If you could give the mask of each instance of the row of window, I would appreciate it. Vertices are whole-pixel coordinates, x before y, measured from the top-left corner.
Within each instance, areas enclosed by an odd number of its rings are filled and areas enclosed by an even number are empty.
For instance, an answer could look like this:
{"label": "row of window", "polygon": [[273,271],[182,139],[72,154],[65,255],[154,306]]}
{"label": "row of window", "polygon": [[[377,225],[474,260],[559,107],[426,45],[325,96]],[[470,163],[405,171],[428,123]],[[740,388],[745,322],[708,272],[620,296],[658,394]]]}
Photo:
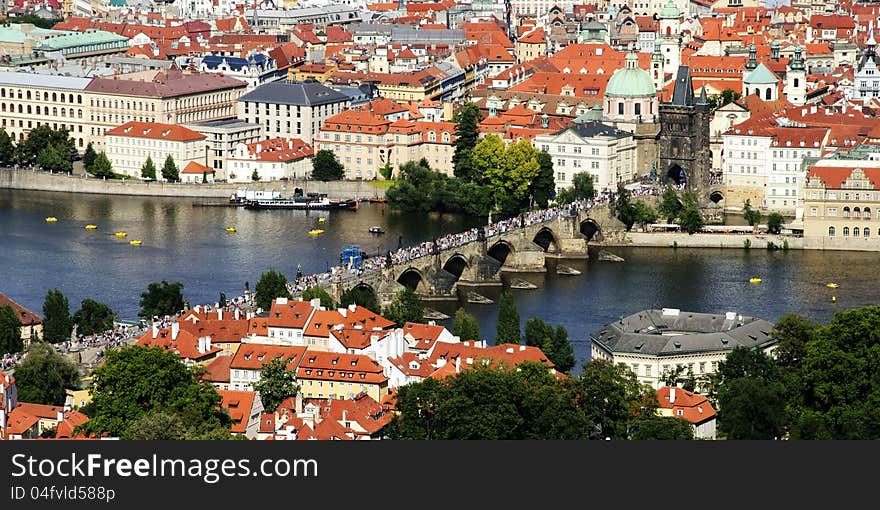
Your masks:
{"label": "row of window", "polygon": [[[50,97],[50,92],[41,93],[41,91],[34,91],[33,96],[33,101],[46,101],[75,104],[82,104],[82,94],[69,94],[52,92]],[[0,88],[0,98],[21,99],[32,100],[32,92],[29,90],[22,91],[21,89],[11,89]]]}
{"label": "row of window", "polygon": [[[861,236],[866,238],[870,237],[870,228],[866,227],[861,229],[858,227],[852,227],[852,237],[856,238]],[[836,228],[833,226],[828,226],[828,237],[835,237],[836,233]],[[843,237],[850,237],[850,227],[843,227],[842,232]],[[877,235],[880,236],[880,229],[878,229]]]}
{"label": "row of window", "polygon": [[[849,217],[871,219],[872,215],[872,209],[866,206],[863,210],[858,207],[853,208],[851,211],[848,206],[843,208],[842,213],[842,217]],[[825,215],[829,217],[837,217],[837,208],[833,207],[827,207],[825,213]],[[811,216],[817,216],[817,207],[811,207]],[[880,211],[878,211],[877,218],[880,219]]]}

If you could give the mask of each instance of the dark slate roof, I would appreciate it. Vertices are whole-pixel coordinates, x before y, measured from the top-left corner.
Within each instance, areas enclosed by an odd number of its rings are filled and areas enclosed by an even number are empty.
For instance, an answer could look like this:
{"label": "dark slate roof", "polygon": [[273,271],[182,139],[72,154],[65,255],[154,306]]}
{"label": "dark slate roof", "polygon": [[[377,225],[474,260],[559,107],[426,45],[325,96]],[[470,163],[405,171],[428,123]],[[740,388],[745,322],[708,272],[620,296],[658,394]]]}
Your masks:
{"label": "dark slate roof", "polygon": [[599,136],[604,136],[618,138],[632,137],[631,133],[624,131],[608,125],[593,121],[589,121],[583,123],[575,124],[568,129],[572,130],[582,138],[589,138]]}
{"label": "dark slate roof", "polygon": [[209,69],[217,69],[225,62],[233,71],[239,71],[244,67],[250,65],[265,68],[268,60],[265,54],[254,54],[247,58],[224,56],[208,55],[202,58],[202,63]]}
{"label": "dark slate roof", "polygon": [[325,86],[315,81],[306,81],[302,82],[282,80],[274,82],[267,83],[240,97],[239,101],[307,106],[315,106],[351,100],[348,96]]}
{"label": "dark slate roof", "polygon": [[672,100],[672,104],[680,106],[695,106],[695,97],[689,66],[679,66],[677,73]]}
{"label": "dark slate roof", "polygon": [[[649,356],[670,356],[725,351],[729,351],[738,346],[751,347],[766,347],[776,342],[771,336],[773,325],[766,320],[739,315],[733,312],[717,314],[688,312],[675,309],[651,310],[638,312],[608,325],[590,335],[592,341],[613,353],[643,354]],[[680,334],[667,334],[673,331]]]}

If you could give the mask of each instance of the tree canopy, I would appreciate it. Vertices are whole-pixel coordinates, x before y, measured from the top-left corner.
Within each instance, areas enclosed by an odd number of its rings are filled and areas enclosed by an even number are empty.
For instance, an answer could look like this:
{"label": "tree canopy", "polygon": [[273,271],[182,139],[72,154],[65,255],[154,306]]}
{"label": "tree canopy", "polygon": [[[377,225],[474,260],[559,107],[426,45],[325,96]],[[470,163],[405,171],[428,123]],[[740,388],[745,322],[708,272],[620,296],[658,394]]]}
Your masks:
{"label": "tree canopy", "polygon": [[750,203],[750,199],[746,199],[742,207],[742,211],[744,220],[751,226],[755,226],[759,224],[761,220],[762,216],[759,210],[753,209]]}
{"label": "tree canopy", "polygon": [[480,340],[479,324],[477,320],[473,315],[469,313],[463,308],[457,308],[452,325],[452,334],[459,337],[462,341],[469,340]]}
{"label": "tree canopy", "polygon": [[287,279],[285,275],[273,269],[271,269],[261,275],[255,286],[255,300],[257,307],[261,308],[265,311],[269,311],[272,303],[276,298],[281,297],[289,298],[290,294],[287,287]]}
{"label": "tree canopy", "polygon": [[685,191],[682,196],[683,200],[683,208],[679,213],[679,223],[680,227],[687,231],[689,235],[696,233],[704,226],[704,220],[700,210],[697,195],[692,191]]}
{"label": "tree canopy", "polygon": [[295,372],[287,368],[287,362],[280,358],[274,358],[263,365],[260,376],[260,380],[254,384],[254,390],[259,393],[260,398],[267,413],[273,413],[278,406],[287,398],[295,395],[299,392],[299,387],[296,383],[296,377]]}
{"label": "tree canopy", "polygon": [[476,180],[471,163],[471,152],[476,145],[479,137],[478,125],[483,116],[478,107],[475,103],[467,103],[456,112],[452,120],[456,123],[455,132],[456,139],[453,143],[455,150],[452,159],[455,177],[468,181]]}
{"label": "tree canopy", "polygon": [[412,290],[407,288],[397,292],[388,306],[383,313],[386,318],[401,326],[407,322],[421,323],[425,323],[423,305],[419,296]]}
{"label": "tree canopy", "polygon": [[86,299],[81,302],[81,308],[73,315],[73,320],[77,327],[78,334],[89,335],[102,333],[113,328],[115,315],[112,310],[108,305],[90,299]]}
{"label": "tree canopy", "polygon": [[19,401],[42,404],[59,406],[64,404],[66,397],[66,388],[76,388],[80,382],[78,367],[69,359],[62,356],[49,344],[44,342],[34,342],[29,346],[25,360],[15,369],[15,376]]}
{"label": "tree canopy", "polygon": [[[93,400],[91,408],[93,416],[83,427],[88,433],[99,434],[105,433],[124,439],[151,439],[155,437],[143,437],[144,428],[156,433],[162,429],[162,424],[177,423],[182,434],[165,439],[195,439],[216,430],[228,434],[230,421],[227,413],[220,409],[221,398],[213,386],[199,378],[199,369],[187,367],[176,354],[156,347],[131,346],[107,351],[106,363],[94,371],[91,389]],[[167,416],[159,418],[154,413],[162,413]],[[157,418],[154,422],[145,416]]]}
{"label": "tree canopy", "polygon": [[521,344],[521,333],[520,316],[511,292],[509,291],[503,291],[499,298],[499,311],[496,326],[497,335],[495,341],[496,345],[507,343]]}
{"label": "tree canopy", "polygon": [[141,178],[149,180],[156,180],[157,174],[157,169],[151,157],[152,156],[148,156],[141,168]]}
{"label": "tree canopy", "polygon": [[169,182],[177,182],[180,180],[179,175],[179,170],[171,154],[168,154],[161,170],[161,175],[163,179]]}
{"label": "tree canopy", "polygon": [[173,315],[183,310],[184,304],[184,298],[182,293],[183,285],[181,282],[170,283],[164,280],[160,282],[149,283],[147,291],[141,293],[140,310],[137,316],[147,319],[154,317],[162,317],[166,315]]}
{"label": "tree canopy", "polygon": [[56,288],[48,291],[43,303],[43,339],[52,343],[56,343],[70,340],[73,327],[73,323],[67,298]]}
{"label": "tree canopy", "polygon": [[784,218],[779,212],[773,212],[768,215],[767,220],[767,226],[768,232],[774,234],[778,234],[781,232],[784,222]]}
{"label": "tree canopy", "polygon": [[4,305],[0,307],[0,354],[15,353],[21,351],[23,347],[22,332],[22,324],[14,309],[8,305]]}
{"label": "tree canopy", "polygon": [[97,154],[91,167],[91,173],[97,177],[110,179],[116,176],[113,170],[111,162],[104,151]]}
{"label": "tree canopy", "polygon": [[322,149],[316,153],[312,160],[313,170],[312,168],[311,179],[324,181],[339,180],[344,178],[344,166],[338,160],[335,153],[326,149]]}
{"label": "tree canopy", "polygon": [[377,296],[371,288],[364,286],[355,286],[344,291],[340,296],[339,305],[344,308],[351,304],[355,304],[377,313],[381,311]]}
{"label": "tree canopy", "polygon": [[661,196],[661,200],[658,206],[658,213],[661,217],[665,218],[667,222],[671,223],[675,222],[679,212],[682,208],[682,204],[679,202],[677,191],[670,185],[668,185]]}
{"label": "tree canopy", "polygon": [[309,301],[316,298],[320,300],[320,305],[329,310],[335,308],[335,303],[332,297],[323,286],[311,286],[305,289],[302,293],[302,297],[304,301]]}

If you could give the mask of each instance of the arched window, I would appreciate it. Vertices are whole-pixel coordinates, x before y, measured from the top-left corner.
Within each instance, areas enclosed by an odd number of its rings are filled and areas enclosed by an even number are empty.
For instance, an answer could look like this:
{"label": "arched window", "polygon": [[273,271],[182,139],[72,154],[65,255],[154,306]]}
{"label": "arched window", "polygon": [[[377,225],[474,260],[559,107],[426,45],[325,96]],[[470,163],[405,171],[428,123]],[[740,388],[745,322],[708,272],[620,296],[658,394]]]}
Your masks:
{"label": "arched window", "polygon": [[866,226],[863,230],[863,236],[867,238],[868,237],[870,236],[870,229],[867,227]]}
{"label": "arched window", "polygon": [[641,103],[638,103],[638,102],[634,104],[634,114],[637,115],[641,115]]}
{"label": "arched window", "polygon": [[859,227],[854,227],[853,230],[853,237],[859,237],[860,235],[860,231]]}
{"label": "arched window", "polygon": [[[828,229],[828,236],[830,237],[834,237],[835,235],[835,227],[833,226],[829,226]],[[879,233],[878,235],[880,235]]]}
{"label": "arched window", "polygon": [[618,113],[619,115],[623,115],[624,113],[624,104],[621,100],[621,102],[618,102]]}
{"label": "arched window", "polygon": [[853,210],[853,217],[860,217],[861,215],[861,210],[859,207],[855,207]]}
{"label": "arched window", "polygon": [[766,90],[765,95],[765,100],[771,100],[772,96],[772,88],[768,87]]}
{"label": "arched window", "polygon": [[843,230],[843,236],[848,238],[850,231],[849,227],[844,227]]}
{"label": "arched window", "polygon": [[799,78],[794,78],[793,81],[793,87],[797,88],[798,86],[799,88]]}
{"label": "arched window", "polygon": [[850,208],[847,206],[843,208],[843,216],[845,217],[849,217],[850,215]]}
{"label": "arched window", "polygon": [[865,207],[863,211],[866,218],[870,218],[872,213],[871,209],[869,207]]}

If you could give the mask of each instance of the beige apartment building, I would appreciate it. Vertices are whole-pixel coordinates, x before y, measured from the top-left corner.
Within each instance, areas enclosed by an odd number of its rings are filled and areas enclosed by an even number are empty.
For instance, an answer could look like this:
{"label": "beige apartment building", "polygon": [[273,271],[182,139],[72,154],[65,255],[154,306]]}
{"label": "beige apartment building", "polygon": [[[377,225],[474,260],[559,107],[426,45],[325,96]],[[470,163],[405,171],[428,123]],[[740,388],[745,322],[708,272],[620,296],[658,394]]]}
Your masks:
{"label": "beige apartment building", "polygon": [[106,132],[105,138],[106,154],[111,163],[115,173],[141,178],[141,169],[147,158],[151,157],[157,170],[157,179],[161,181],[161,170],[167,157],[171,155],[180,173],[191,161],[204,166],[207,156],[207,147],[206,136],[183,126],[159,123],[148,123],[131,121]]}
{"label": "beige apartment building", "polygon": [[246,88],[246,83],[232,78],[211,74],[185,74],[178,70],[150,72],[151,79],[82,78],[18,72],[0,72],[0,127],[4,128],[16,142],[23,140],[31,129],[44,124],[56,129],[67,128],[78,150],[83,151],[89,142],[94,142],[97,150],[103,150],[104,135],[108,130],[130,121],[174,124],[234,118],[236,101]]}
{"label": "beige apartment building", "polygon": [[405,163],[425,158],[434,170],[453,176],[452,157],[455,125],[450,122],[419,122],[402,119],[392,121],[368,111],[358,110],[349,110],[328,118],[315,138],[315,150],[331,150],[345,167],[345,179],[366,180],[381,178],[379,169],[390,163],[395,172]]}
{"label": "beige apartment building", "polygon": [[[853,161],[837,160],[828,162],[821,161],[809,169],[804,190],[804,248],[859,250],[873,251],[880,250],[880,183],[880,161]],[[845,163],[849,166],[835,166]]]}

